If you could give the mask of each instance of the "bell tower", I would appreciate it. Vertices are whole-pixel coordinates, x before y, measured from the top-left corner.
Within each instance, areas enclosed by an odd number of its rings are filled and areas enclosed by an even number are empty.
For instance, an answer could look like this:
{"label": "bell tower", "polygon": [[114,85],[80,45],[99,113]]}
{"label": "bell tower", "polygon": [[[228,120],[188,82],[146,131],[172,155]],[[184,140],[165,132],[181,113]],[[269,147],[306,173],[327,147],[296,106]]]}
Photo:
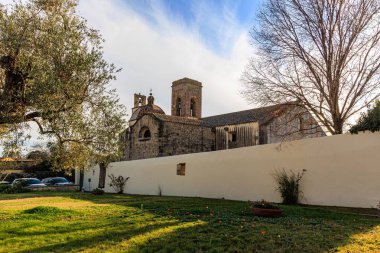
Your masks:
{"label": "bell tower", "polygon": [[147,105],[146,104],[146,100],[147,102],[146,96],[139,93],[140,94],[134,94],[134,107],[132,109],[132,113],[136,111],[139,107]]}
{"label": "bell tower", "polygon": [[183,78],[172,83],[172,99],[171,112],[172,116],[176,116],[197,118],[197,119],[201,118],[202,112],[202,83],[192,79],[187,78]]}

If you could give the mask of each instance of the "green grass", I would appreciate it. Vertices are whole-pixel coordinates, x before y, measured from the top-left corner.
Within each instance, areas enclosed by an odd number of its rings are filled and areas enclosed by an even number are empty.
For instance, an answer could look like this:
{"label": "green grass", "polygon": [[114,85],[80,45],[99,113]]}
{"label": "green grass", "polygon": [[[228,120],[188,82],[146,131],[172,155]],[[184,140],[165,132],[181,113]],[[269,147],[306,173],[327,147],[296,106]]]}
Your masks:
{"label": "green grass", "polygon": [[[115,195],[108,194],[99,196],[79,193],[42,193],[8,194],[0,194],[0,252],[169,252],[380,252],[380,218],[361,215],[362,209],[312,207],[308,206],[281,206],[285,212],[285,217],[274,219],[254,217],[246,202],[195,198]],[[369,210],[363,210],[366,214]]]}

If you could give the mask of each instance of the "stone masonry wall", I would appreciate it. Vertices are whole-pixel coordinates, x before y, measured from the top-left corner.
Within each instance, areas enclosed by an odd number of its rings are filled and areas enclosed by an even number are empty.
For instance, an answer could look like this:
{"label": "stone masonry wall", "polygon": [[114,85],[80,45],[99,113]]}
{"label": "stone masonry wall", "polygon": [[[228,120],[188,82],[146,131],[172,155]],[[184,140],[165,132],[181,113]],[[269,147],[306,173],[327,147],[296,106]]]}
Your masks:
{"label": "stone masonry wall", "polygon": [[[127,137],[125,151],[123,160],[132,160],[150,158],[159,156],[159,127],[160,125],[158,120],[149,115],[145,115],[139,120],[130,128],[130,132]],[[147,140],[139,138],[140,129],[144,127],[149,128],[151,135],[151,139]]]}
{"label": "stone masonry wall", "polygon": [[310,113],[299,108],[295,108],[290,111],[281,115],[282,116],[277,117],[267,125],[260,127],[260,144],[264,144],[277,143],[285,141],[289,141],[298,140],[306,138],[310,138],[326,136],[322,129],[315,120]]}
{"label": "stone masonry wall", "polygon": [[162,134],[161,141],[160,152],[160,156],[167,156],[200,152],[211,151],[215,149],[215,132],[210,128],[197,125],[184,124],[172,122],[163,122]]}
{"label": "stone masonry wall", "polygon": [[[125,142],[124,149],[124,158],[121,160],[134,160],[150,158],[183,154],[200,152],[211,151],[215,149],[215,132],[213,132],[211,128],[196,125],[172,122],[167,122],[161,121],[150,115],[145,115],[140,119],[131,127],[123,140]],[[151,138],[147,140],[139,138],[140,129],[148,127],[151,133]]]}
{"label": "stone masonry wall", "polygon": [[190,106],[191,99],[194,99],[196,103],[195,110],[196,118],[202,118],[202,87],[200,83],[196,81],[190,80],[187,84],[186,82],[177,84],[173,84],[172,89],[172,106],[171,110],[173,115],[177,115],[177,108],[176,110],[177,103],[177,99],[180,98],[181,100],[181,104],[182,112],[180,116],[191,117]]}

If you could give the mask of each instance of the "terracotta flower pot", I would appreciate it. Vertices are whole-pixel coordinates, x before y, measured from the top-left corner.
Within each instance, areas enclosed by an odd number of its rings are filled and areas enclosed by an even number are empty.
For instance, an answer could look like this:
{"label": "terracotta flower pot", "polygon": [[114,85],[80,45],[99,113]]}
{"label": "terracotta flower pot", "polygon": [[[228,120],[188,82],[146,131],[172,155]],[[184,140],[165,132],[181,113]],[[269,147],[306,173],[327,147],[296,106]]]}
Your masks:
{"label": "terracotta flower pot", "polygon": [[266,217],[278,217],[282,215],[283,210],[281,209],[275,209],[257,208],[253,208],[252,207],[253,213],[255,216]]}

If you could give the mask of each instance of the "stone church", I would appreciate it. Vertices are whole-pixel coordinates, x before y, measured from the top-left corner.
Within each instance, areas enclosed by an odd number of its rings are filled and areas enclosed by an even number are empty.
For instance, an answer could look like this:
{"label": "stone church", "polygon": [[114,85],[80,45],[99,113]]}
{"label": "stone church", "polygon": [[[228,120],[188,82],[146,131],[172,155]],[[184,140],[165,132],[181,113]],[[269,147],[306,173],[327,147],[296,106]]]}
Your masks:
{"label": "stone church", "polygon": [[276,105],[202,118],[202,83],[188,78],[183,78],[172,83],[171,115],[167,115],[160,107],[156,105],[152,93],[149,97],[139,94],[134,94],[134,105],[128,127],[122,134],[121,138],[124,156],[122,160],[132,160],[176,155],[200,152],[204,152],[280,142],[285,141],[325,136],[324,132],[314,119],[311,114],[292,103]]}

